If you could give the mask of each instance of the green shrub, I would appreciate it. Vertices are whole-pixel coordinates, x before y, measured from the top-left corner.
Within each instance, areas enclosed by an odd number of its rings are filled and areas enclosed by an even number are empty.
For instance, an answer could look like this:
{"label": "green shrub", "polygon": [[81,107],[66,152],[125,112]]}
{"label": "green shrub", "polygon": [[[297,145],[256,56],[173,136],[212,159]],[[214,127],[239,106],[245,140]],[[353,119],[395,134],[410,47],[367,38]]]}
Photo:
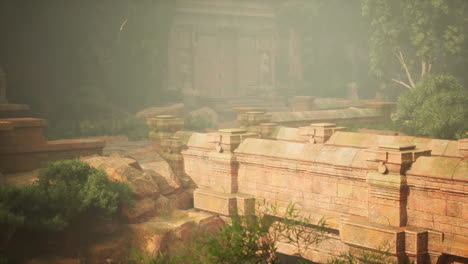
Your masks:
{"label": "green shrub", "polygon": [[77,160],[53,162],[39,173],[38,179],[34,184],[21,187],[13,186],[0,186],[0,228],[2,234],[3,242],[8,241],[17,229],[28,232],[58,232],[70,228],[75,228],[107,219],[113,215],[124,205],[128,205],[132,203],[129,185],[110,181],[104,171],[91,167],[87,164]]}
{"label": "green shrub", "polygon": [[460,138],[464,133],[468,131],[468,91],[462,87],[454,77],[446,75],[436,75],[427,77],[421,82],[417,84],[415,88],[404,92],[399,98],[397,104],[397,111],[391,116],[395,123],[402,128],[404,132],[412,135],[448,139]]}
{"label": "green shrub", "polygon": [[194,131],[203,132],[207,129],[213,129],[217,128],[216,124],[212,123],[211,121],[204,117],[200,115],[197,115],[193,116],[189,116],[185,119],[184,126],[185,129],[190,131]]}
{"label": "green shrub", "polygon": [[278,259],[277,244],[280,241],[291,244],[296,248],[298,257],[302,257],[304,252],[311,246],[319,243],[326,239],[326,221],[322,219],[313,225],[311,219],[300,215],[299,211],[294,204],[290,204],[284,211],[280,212],[276,206],[265,206],[261,208],[256,216],[233,216],[231,224],[227,225],[216,232],[212,231],[198,232],[195,236],[195,240],[187,246],[184,252],[177,256],[170,257],[163,255],[150,260],[142,258],[129,263],[133,264],[154,264],[159,263],[170,264],[174,263],[195,264],[256,264],[279,263]]}
{"label": "green shrub", "polygon": [[139,140],[147,137],[148,131],[145,121],[137,119],[138,118],[129,115],[125,117],[115,117],[106,119],[94,120],[90,119],[78,120],[61,120],[51,121],[46,131],[46,136],[50,139],[77,138],[83,137],[104,136],[112,136],[125,135],[131,140]]}

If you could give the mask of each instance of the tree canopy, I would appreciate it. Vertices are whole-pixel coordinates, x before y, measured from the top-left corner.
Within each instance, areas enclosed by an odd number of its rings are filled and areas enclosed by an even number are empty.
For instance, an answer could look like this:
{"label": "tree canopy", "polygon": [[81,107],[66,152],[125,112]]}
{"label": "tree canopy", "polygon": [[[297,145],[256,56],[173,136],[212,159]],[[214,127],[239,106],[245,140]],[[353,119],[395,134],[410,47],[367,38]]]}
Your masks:
{"label": "tree canopy", "polygon": [[466,19],[468,2],[463,0],[394,0],[390,1],[384,0],[361,0],[362,10],[363,15],[368,17],[371,31],[369,40],[370,70],[379,78],[384,81],[394,80],[393,81],[408,88],[415,88],[417,80],[421,80],[427,75],[434,71],[439,73],[447,71],[451,60],[457,60],[457,56],[461,55],[466,48]]}

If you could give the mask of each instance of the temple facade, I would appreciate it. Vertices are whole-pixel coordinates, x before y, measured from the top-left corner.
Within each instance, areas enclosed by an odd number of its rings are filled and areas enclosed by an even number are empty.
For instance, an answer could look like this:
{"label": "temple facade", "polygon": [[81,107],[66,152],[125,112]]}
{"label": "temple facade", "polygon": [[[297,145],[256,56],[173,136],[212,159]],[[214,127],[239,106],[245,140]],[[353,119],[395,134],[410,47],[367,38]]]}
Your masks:
{"label": "temple facade", "polygon": [[233,98],[267,93],[275,88],[276,84],[275,66],[278,47],[278,35],[275,16],[273,8],[265,2],[259,1],[208,0],[179,0],[169,39],[168,89],[180,91],[186,96],[210,98],[214,99]]}

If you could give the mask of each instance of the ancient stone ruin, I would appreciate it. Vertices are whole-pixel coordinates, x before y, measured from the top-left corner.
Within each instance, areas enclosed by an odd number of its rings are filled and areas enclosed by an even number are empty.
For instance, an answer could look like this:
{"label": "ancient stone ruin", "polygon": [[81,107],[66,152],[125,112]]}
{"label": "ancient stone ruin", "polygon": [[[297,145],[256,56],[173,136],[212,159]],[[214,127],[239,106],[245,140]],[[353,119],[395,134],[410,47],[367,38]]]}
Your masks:
{"label": "ancient stone ruin", "polygon": [[6,97],[6,75],[0,67],[0,173],[13,173],[29,171],[43,167],[49,162],[59,160],[77,158],[97,154],[101,154],[104,147],[104,142],[99,140],[85,139],[61,140],[47,141],[44,135],[44,129],[46,125],[46,120],[35,118],[20,118],[17,116],[22,116],[29,106],[18,104],[9,104]]}
{"label": "ancient stone ruin", "polygon": [[[174,146],[167,153],[175,154],[179,149],[183,159],[183,174],[193,180],[197,187],[193,194],[195,208],[216,214],[227,216],[253,214],[258,203],[272,203],[284,208],[291,202],[299,204],[302,213],[317,220],[325,216],[330,229],[330,239],[307,252],[306,258],[318,262],[325,262],[333,255],[352,249],[377,250],[386,245],[390,254],[400,261],[409,260],[419,263],[461,263],[468,258],[467,214],[468,162],[468,140],[453,141],[402,136],[393,136],[348,132],[331,123],[318,123],[296,128],[284,127],[274,123],[263,123],[271,118],[261,112],[244,112],[239,120],[243,128],[225,129],[210,133],[193,133],[187,139],[174,142],[178,122],[176,117],[161,117],[159,122],[162,127],[176,125],[170,137],[154,137],[156,146]],[[288,245],[280,244],[279,250],[284,253],[294,253]]]}

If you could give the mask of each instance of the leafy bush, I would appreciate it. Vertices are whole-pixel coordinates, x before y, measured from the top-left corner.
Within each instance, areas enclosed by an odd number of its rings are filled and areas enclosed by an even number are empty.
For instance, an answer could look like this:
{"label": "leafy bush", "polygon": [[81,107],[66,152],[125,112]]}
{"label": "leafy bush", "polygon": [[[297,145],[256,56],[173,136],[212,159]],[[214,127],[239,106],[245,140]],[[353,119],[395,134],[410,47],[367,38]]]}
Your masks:
{"label": "leafy bush", "polygon": [[206,118],[200,115],[196,115],[194,116],[190,116],[185,119],[184,126],[185,129],[191,131],[196,131],[203,132],[207,129],[214,129],[218,126]]}
{"label": "leafy bush", "polygon": [[130,115],[126,117],[117,117],[106,119],[94,120],[90,119],[80,120],[62,120],[52,121],[46,131],[46,136],[50,139],[75,138],[99,136],[110,136],[125,135],[131,140],[136,140],[146,138],[148,134],[148,129],[145,122]]}
{"label": "leafy bush", "polygon": [[306,250],[311,246],[319,243],[326,239],[326,221],[322,219],[313,225],[311,219],[300,215],[299,211],[294,204],[289,204],[285,211],[280,212],[276,206],[265,206],[261,208],[256,216],[236,216],[232,217],[232,223],[222,228],[216,232],[210,231],[200,232],[195,235],[196,239],[192,244],[187,245],[185,252],[177,256],[171,256],[161,255],[154,259],[149,260],[144,258],[133,258],[132,264],[155,264],[159,263],[170,264],[174,263],[199,264],[236,264],[241,263],[246,264],[279,263],[277,248],[277,243],[280,241],[291,244],[296,248],[298,257],[302,257]]}
{"label": "leafy bush", "polygon": [[55,232],[62,231],[68,228],[75,228],[106,219],[113,215],[124,205],[131,203],[130,187],[126,184],[111,182],[104,171],[93,168],[87,164],[77,160],[53,162],[39,173],[38,179],[34,184],[21,187],[13,186],[0,186],[0,228],[3,242],[7,242],[17,230],[29,232]]}
{"label": "leafy bush", "polygon": [[425,136],[437,138],[452,139],[461,137],[468,129],[468,90],[463,88],[459,82],[454,77],[447,75],[437,75],[427,77],[414,88],[403,93],[399,98],[397,104],[397,111],[392,115],[392,119],[407,133],[419,136]]}

